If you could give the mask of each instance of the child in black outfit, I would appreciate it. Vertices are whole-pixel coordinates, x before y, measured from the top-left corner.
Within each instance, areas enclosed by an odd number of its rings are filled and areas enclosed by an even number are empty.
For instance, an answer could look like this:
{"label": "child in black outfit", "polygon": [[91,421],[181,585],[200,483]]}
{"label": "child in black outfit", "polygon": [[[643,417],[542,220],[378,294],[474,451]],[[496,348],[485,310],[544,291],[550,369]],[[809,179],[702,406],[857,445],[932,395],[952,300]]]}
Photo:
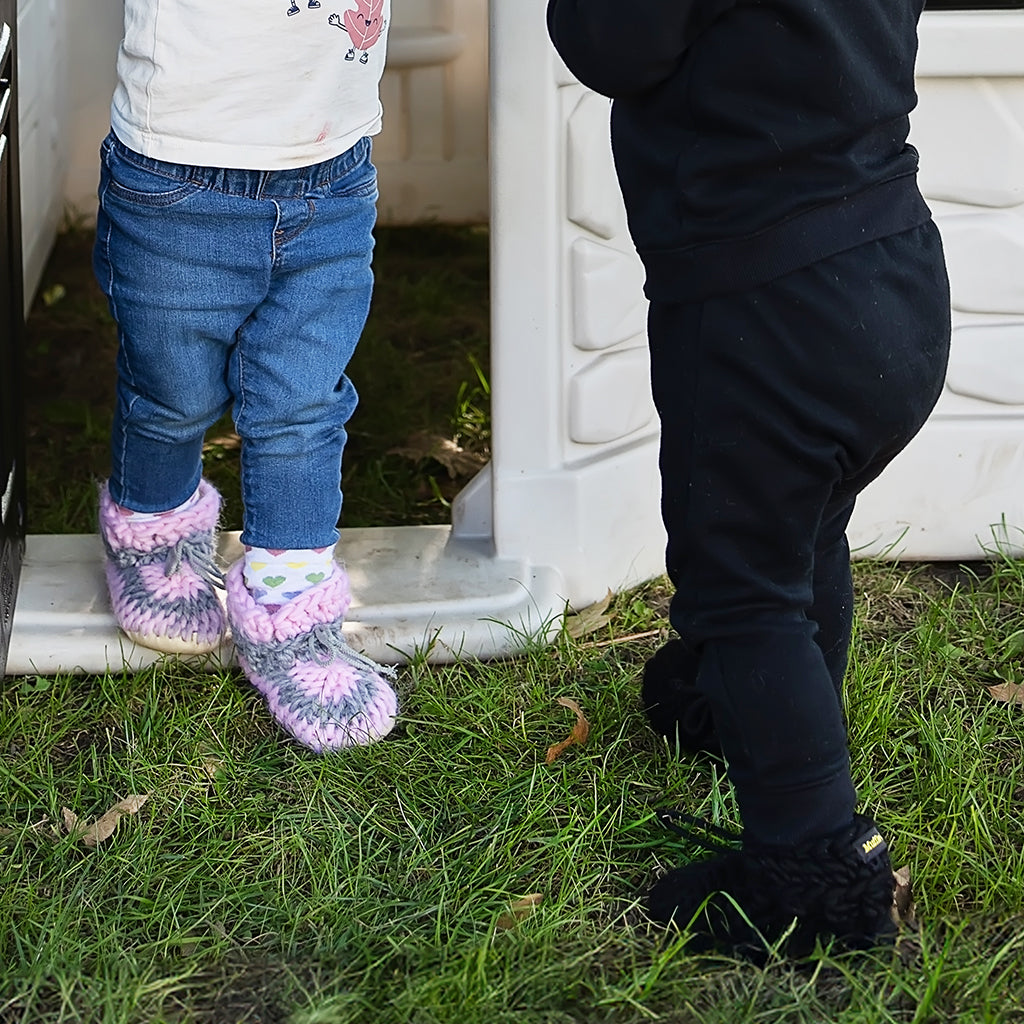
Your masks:
{"label": "child in black outfit", "polygon": [[850,639],[853,596],[846,531],[857,495],[917,433],[943,388],[950,333],[948,285],[939,235],[916,184],[917,154],[907,143],[921,0],[635,0],[626,9],[620,0],[548,0],[548,27],[556,49],[579,81],[612,99],[612,144],[632,236],[646,269],[653,393],[662,423],[661,469],[668,572],[676,588],[669,617],[677,635],[646,666],[642,696],[653,726],[685,749],[723,753],[744,824],[743,849],[669,872],[647,897],[650,914],[741,952],[785,936],[788,953],[803,956],[822,937],[856,949],[891,940],[892,875],[886,845],[872,820],[857,813],[840,695]]}

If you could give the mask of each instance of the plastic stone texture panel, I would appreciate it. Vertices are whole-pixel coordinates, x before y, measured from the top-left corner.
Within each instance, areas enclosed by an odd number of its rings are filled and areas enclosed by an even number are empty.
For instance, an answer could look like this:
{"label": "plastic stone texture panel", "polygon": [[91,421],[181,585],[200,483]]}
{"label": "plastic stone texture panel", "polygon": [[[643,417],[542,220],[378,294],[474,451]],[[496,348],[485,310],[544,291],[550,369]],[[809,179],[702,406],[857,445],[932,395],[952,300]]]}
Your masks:
{"label": "plastic stone texture panel", "polygon": [[593,446],[633,442],[636,433],[654,421],[645,338],[646,302],[643,296],[644,273],[631,243],[611,154],[608,100],[573,84],[561,85],[559,109],[567,115],[564,133],[565,203],[562,257],[568,261],[570,284],[565,305],[569,315],[571,344],[564,344],[569,442],[590,446],[586,452],[567,450],[566,459],[595,457]]}
{"label": "plastic stone texture panel", "polygon": [[585,350],[605,350],[613,346],[634,340],[645,341],[647,304],[643,295],[644,273],[639,260],[634,253],[580,238],[571,245],[573,333],[575,347]]}
{"label": "plastic stone texture panel", "polygon": [[651,425],[655,421],[656,411],[649,395],[650,363],[646,347],[604,355],[576,374],[570,385],[570,438],[580,444],[599,444],[613,442]]}
{"label": "plastic stone texture panel", "polygon": [[[1024,161],[1024,80],[1009,78],[918,78],[919,104],[913,115],[913,141],[924,147],[919,179],[922,189],[929,198],[985,207],[1006,208],[1024,203],[1024,181],[1018,172]],[[952,124],[958,126],[954,137],[949,131]]]}
{"label": "plastic stone texture panel", "polygon": [[861,498],[850,529],[851,546],[863,553],[898,555],[910,558],[977,558],[994,549],[1013,555],[1024,554],[1024,12],[926,12],[922,20],[918,78],[919,105],[912,116],[911,140],[921,152],[920,182],[942,234],[950,278],[953,336],[945,390],[923,431]]}
{"label": "plastic stone texture panel", "polygon": [[1015,209],[993,210],[942,218],[941,223],[949,273],[953,308],[961,312],[1018,315],[1024,315],[1024,206]]}
{"label": "plastic stone texture panel", "polygon": [[607,99],[578,87],[569,87],[579,98],[568,118],[566,159],[567,167],[567,216],[572,223],[603,239],[610,240],[623,235],[626,230],[625,218],[610,152],[610,104]]}
{"label": "plastic stone texture panel", "polygon": [[[1017,406],[1024,410],[1024,360],[1021,349],[1024,342],[1024,319],[1017,322],[998,325],[964,326],[957,327],[953,357],[947,377],[946,387],[952,394],[998,406]],[[1013,414],[1013,409],[992,409],[992,415]]]}

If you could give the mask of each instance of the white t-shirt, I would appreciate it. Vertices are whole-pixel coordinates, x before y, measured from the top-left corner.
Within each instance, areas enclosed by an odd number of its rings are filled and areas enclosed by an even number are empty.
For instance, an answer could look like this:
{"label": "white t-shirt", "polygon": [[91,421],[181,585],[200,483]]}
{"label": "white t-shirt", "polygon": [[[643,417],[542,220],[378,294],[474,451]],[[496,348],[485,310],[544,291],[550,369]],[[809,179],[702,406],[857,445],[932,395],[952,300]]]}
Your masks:
{"label": "white t-shirt", "polygon": [[384,68],[391,0],[125,0],[125,30],[117,61],[118,81],[112,104],[112,126],[119,139],[130,148],[154,158],[182,164],[260,170],[274,170],[308,166],[341,154],[364,136],[378,133],[382,124],[379,84]]}

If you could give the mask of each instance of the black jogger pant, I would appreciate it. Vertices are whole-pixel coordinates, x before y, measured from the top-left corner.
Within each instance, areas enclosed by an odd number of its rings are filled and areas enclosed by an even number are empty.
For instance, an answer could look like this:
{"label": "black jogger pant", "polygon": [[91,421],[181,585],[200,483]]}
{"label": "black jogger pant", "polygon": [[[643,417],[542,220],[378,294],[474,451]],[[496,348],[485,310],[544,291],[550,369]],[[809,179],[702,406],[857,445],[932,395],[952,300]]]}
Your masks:
{"label": "black jogger pant", "polygon": [[853,598],[846,530],[856,496],[915,435],[931,411],[943,385],[951,335],[948,286],[939,233],[932,223],[849,250],[750,291],[684,304],[653,303],[648,317],[653,392],[661,420],[662,511],[668,534],[667,568],[676,589],[670,612],[671,624],[696,656],[697,685],[709,700],[747,834],[762,842],[787,844],[826,834],[850,824],[855,802],[840,694],[850,637]]}

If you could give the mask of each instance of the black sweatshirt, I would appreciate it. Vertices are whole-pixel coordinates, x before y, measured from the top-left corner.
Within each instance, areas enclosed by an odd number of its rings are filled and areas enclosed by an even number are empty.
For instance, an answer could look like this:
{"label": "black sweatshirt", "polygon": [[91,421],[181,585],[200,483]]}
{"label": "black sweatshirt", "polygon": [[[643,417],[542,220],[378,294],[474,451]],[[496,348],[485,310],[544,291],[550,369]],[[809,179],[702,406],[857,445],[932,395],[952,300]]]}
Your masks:
{"label": "black sweatshirt", "polygon": [[612,146],[633,239],[647,271],[647,295],[655,301],[688,301],[756,286],[829,255],[924,223],[931,215],[916,186],[917,152],[907,144],[908,116],[916,102],[914,68],[922,0],[548,0],[548,26],[553,43],[570,70],[585,86],[612,98]]}

